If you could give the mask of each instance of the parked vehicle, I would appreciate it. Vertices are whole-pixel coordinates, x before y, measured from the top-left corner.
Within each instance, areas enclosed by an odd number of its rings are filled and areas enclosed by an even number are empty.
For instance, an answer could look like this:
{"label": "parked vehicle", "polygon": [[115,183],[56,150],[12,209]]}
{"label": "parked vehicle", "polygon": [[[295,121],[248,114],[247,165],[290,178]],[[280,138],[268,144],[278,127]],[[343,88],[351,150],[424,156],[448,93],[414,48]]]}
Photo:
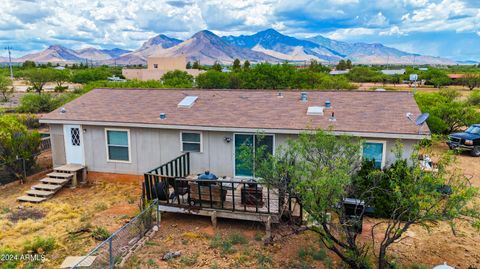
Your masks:
{"label": "parked vehicle", "polygon": [[468,129],[463,132],[459,133],[454,133],[449,136],[449,140],[447,143],[450,149],[454,149],[470,151],[471,155],[475,157],[480,157],[480,124],[472,124]]}

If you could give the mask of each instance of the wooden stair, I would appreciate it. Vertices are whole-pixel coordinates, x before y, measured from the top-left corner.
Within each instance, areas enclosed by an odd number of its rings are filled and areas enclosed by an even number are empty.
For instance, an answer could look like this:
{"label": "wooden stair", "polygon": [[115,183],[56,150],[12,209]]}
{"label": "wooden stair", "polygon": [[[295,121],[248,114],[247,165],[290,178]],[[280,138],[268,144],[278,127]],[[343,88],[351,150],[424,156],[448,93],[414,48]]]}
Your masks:
{"label": "wooden stair", "polygon": [[47,174],[48,177],[41,179],[39,184],[33,185],[30,190],[28,190],[24,196],[17,197],[17,201],[22,202],[39,203],[47,200],[50,198],[64,186],[72,181],[75,172],[66,172],[59,169],[54,169],[54,172]]}

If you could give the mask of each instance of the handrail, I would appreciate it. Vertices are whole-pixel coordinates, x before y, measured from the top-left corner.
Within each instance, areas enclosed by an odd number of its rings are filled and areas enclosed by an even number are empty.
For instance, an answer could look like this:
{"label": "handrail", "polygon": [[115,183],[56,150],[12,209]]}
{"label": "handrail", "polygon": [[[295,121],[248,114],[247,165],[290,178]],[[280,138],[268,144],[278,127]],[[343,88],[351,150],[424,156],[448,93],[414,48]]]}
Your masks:
{"label": "handrail", "polygon": [[187,177],[190,173],[190,153],[186,152],[172,160],[157,167],[145,173],[145,175],[159,175],[169,177]]}

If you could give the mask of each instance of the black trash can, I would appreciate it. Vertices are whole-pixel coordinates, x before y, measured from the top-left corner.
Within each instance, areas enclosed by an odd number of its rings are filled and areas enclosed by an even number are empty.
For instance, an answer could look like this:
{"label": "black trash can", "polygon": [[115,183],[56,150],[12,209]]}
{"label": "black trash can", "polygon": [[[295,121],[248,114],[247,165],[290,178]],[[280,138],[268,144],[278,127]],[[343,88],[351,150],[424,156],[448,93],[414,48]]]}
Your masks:
{"label": "black trash can", "polygon": [[343,205],[345,212],[346,217],[347,219],[346,221],[350,223],[352,228],[354,232],[358,233],[362,233],[363,227],[363,216],[365,205],[364,201],[358,199],[350,198],[345,198],[343,201]]}

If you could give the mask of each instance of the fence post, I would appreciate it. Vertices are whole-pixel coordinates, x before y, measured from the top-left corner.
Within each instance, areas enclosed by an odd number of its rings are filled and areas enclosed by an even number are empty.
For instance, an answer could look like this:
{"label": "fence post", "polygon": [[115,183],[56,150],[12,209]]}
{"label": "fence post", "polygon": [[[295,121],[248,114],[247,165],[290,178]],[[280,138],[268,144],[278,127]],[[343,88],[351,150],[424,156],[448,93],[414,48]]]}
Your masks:
{"label": "fence post", "polygon": [[160,223],[160,214],[158,200],[156,200],[155,205],[156,209],[156,213],[157,217],[156,216],[157,223],[157,227],[159,227]]}
{"label": "fence post", "polygon": [[110,238],[109,243],[109,268],[113,269],[114,267],[114,263],[112,244],[112,238]]}

